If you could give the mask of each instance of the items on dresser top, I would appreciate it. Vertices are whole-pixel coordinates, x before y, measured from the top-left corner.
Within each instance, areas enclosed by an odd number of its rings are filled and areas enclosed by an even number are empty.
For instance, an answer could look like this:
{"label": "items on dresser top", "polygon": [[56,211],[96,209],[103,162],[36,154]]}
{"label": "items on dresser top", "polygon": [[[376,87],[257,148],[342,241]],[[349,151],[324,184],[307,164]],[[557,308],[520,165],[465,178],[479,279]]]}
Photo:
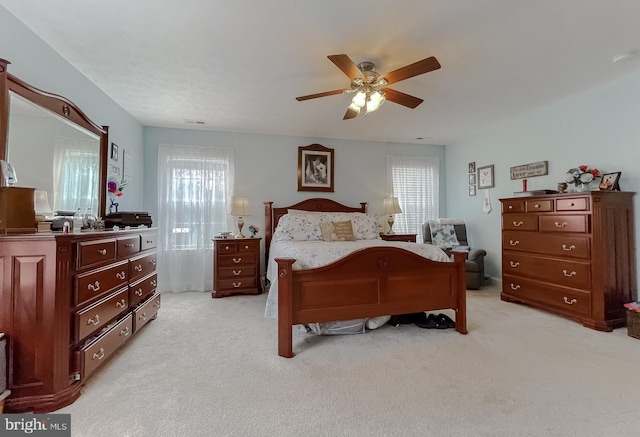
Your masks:
{"label": "items on dresser top", "polygon": [[79,396],[82,384],[148,321],[155,318],[160,307],[160,295],[155,293],[157,284],[156,263],[157,230],[146,228],[141,230],[86,232],[75,234],[54,233],[0,237],[0,271],[8,272],[0,297],[0,307],[10,309],[0,313],[0,324],[7,334],[9,371],[7,388],[13,393],[4,403],[9,412],[49,412],[69,404]]}
{"label": "items on dresser top", "polygon": [[633,192],[591,191],[587,192],[500,199],[502,206],[502,300],[525,303],[548,310],[578,321],[587,327],[607,332],[626,324],[623,304],[636,298],[637,291],[634,241]]}

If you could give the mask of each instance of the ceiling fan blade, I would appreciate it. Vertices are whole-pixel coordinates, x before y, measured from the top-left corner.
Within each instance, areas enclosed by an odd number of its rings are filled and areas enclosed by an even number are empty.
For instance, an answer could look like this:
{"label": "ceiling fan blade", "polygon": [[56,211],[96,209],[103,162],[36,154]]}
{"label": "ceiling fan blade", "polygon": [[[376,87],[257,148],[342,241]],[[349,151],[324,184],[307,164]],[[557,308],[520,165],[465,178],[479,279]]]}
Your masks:
{"label": "ceiling fan blade", "polygon": [[350,58],[347,54],[338,54],[336,55],[329,55],[328,58],[342,71],[348,76],[352,83],[356,78],[366,79],[362,73],[356,65]]}
{"label": "ceiling fan blade", "polygon": [[431,57],[424,59],[382,75],[381,79],[383,78],[390,84],[432,71],[439,69],[441,66],[435,57]]}
{"label": "ceiling fan blade", "polygon": [[348,108],[343,118],[343,120],[351,119],[356,117],[356,116],[360,113],[356,111],[349,108]]}
{"label": "ceiling fan blade", "polygon": [[302,101],[316,98],[334,95],[350,92],[350,90],[344,89],[338,89],[340,90],[336,90],[330,91],[314,94],[296,97],[297,102],[298,101]]}
{"label": "ceiling fan blade", "polygon": [[414,109],[424,101],[419,98],[388,88],[385,88],[385,99],[392,102]]}

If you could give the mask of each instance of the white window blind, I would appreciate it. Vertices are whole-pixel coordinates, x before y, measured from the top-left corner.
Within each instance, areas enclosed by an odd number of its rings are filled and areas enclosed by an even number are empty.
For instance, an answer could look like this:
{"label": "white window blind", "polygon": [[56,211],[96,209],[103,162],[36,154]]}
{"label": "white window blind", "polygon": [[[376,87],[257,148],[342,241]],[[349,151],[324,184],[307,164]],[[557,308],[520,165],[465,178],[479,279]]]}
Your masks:
{"label": "white window blind", "polygon": [[403,212],[395,215],[394,232],[399,233],[418,233],[417,241],[422,242],[422,224],[429,220],[437,219],[439,215],[439,159],[430,157],[402,156],[387,156],[387,191],[390,195],[398,198],[400,206]]}

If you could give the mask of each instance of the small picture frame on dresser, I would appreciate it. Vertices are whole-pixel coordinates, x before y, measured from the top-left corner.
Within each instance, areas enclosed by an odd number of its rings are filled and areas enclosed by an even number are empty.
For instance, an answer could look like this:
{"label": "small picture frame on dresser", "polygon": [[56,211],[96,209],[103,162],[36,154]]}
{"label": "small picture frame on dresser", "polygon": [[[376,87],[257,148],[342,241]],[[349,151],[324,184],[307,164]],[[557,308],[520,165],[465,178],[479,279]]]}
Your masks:
{"label": "small picture frame on dresser", "polygon": [[614,172],[612,173],[603,174],[601,181],[599,185],[599,189],[603,191],[620,191],[619,181],[621,172]]}

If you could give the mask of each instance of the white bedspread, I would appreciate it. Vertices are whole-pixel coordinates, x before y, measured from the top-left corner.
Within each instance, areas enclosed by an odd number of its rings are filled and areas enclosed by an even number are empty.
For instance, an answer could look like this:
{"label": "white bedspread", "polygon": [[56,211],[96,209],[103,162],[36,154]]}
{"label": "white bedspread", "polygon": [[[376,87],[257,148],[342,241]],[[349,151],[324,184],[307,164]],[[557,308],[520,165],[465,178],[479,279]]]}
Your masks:
{"label": "white bedspread", "polygon": [[444,262],[451,261],[444,251],[433,245],[408,242],[397,242],[374,239],[331,243],[323,241],[275,241],[271,242],[267,272],[267,279],[271,282],[265,310],[265,317],[272,318],[277,318],[278,304],[278,296],[277,265],[274,258],[293,258],[297,260],[293,265],[294,270],[319,267],[326,265],[356,250],[367,247],[380,246],[388,246],[399,247],[415,253],[431,260]]}

